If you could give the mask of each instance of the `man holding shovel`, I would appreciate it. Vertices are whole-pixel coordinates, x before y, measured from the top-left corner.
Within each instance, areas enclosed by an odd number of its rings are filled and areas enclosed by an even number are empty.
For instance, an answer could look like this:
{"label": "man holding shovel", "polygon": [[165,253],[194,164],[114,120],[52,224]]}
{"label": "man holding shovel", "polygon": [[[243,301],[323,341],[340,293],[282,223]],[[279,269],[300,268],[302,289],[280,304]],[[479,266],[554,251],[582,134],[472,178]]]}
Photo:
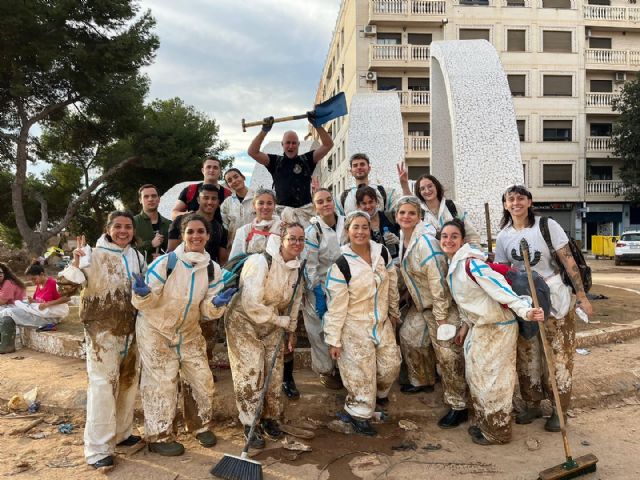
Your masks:
{"label": "man holding shovel", "polygon": [[248,149],[248,154],[259,163],[265,166],[273,178],[278,207],[278,213],[285,222],[299,222],[305,227],[309,225],[310,218],[315,214],[312,203],[311,188],[311,178],[316,165],[333,147],[333,140],[321,125],[317,123],[314,112],[308,112],[307,117],[316,130],[322,145],[316,149],[303,154],[299,155],[299,140],[297,134],[293,131],[285,132],[282,139],[283,155],[267,154],[259,150],[267,134],[272,128],[274,121],[273,117],[264,118],[261,130],[251,143]]}

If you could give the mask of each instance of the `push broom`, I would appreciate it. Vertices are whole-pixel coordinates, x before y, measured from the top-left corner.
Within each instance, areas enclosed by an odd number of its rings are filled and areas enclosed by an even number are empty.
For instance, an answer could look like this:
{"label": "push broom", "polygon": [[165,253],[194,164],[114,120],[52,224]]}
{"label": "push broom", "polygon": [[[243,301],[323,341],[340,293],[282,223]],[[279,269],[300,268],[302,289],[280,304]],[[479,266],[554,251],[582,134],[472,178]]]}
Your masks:
{"label": "push broom", "polygon": [[[287,334],[285,329],[282,334],[272,356],[269,368],[263,386],[254,418],[243,449],[240,456],[225,454],[222,460],[209,471],[214,476],[226,480],[263,480],[262,467],[260,462],[253,460],[248,457],[248,453],[250,446],[250,442],[262,413],[264,402],[278,356],[283,345]],[[293,291],[293,295],[289,304],[287,314],[290,315],[297,290],[299,286],[305,267],[306,259],[300,267],[298,276]]]}
{"label": "push broom", "polygon": [[[545,470],[539,473],[539,480],[561,480],[572,479],[596,471],[598,459],[594,454],[588,454],[574,459],[572,456],[567,434],[566,429],[566,425],[560,399],[556,378],[556,370],[551,347],[546,336],[544,322],[540,322],[539,326],[543,349],[548,369],[549,378],[551,382],[557,413],[559,417],[561,431],[566,459],[565,462]],[[532,298],[535,307],[538,309],[539,305],[531,269],[529,257],[529,246],[527,240],[523,238],[520,243],[520,247],[524,261],[525,266]]]}

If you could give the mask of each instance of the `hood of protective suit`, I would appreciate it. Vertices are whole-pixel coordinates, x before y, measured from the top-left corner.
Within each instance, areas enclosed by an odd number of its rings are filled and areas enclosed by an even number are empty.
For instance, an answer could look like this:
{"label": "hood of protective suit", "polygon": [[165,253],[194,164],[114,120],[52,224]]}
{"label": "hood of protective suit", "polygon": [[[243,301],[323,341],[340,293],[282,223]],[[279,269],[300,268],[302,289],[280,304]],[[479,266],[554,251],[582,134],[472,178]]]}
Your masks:
{"label": "hood of protective suit", "polygon": [[199,252],[186,252],[184,242],[177,247],[174,251],[177,257],[182,261],[192,266],[196,270],[207,267],[211,261],[209,253],[205,251],[201,253]]}

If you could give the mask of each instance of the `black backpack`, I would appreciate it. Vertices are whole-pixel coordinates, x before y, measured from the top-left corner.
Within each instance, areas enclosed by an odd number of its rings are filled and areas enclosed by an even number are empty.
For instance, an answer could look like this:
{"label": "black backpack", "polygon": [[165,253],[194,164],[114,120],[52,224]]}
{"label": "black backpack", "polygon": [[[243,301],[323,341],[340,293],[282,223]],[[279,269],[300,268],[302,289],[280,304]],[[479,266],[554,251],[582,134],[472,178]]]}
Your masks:
{"label": "black backpack", "polygon": [[[252,254],[244,253],[235,256],[226,263],[223,268],[222,278],[224,283],[224,289],[233,288],[239,289],[239,281],[242,270],[246,261]],[[269,269],[271,268],[272,260],[272,256],[266,252],[262,252],[265,258]]]}
{"label": "black backpack", "polygon": [[453,200],[447,199],[445,199],[445,203],[446,207],[449,211],[454,219],[457,218],[457,208]]}
{"label": "black backpack", "polygon": [[[592,274],[591,269],[587,264],[585,258],[572,237],[568,237],[569,239],[568,245],[574,260],[578,268],[583,285],[585,293],[588,293],[592,285]],[[557,253],[552,245],[550,233],[548,225],[548,217],[540,217],[539,227],[543,237],[558,267],[563,283],[568,286],[571,286],[573,293],[576,294],[575,289],[567,272]]]}
{"label": "black backpack", "polygon": [[[345,280],[348,285],[352,277],[351,274],[349,264],[343,253],[338,258],[335,263],[343,275]],[[385,265],[387,265],[389,261],[389,253],[386,247],[382,246],[381,255],[385,262]]]}
{"label": "black backpack", "polygon": [[[381,196],[383,200],[382,211],[386,210],[387,198],[387,196],[386,191],[382,185],[377,185],[377,189],[381,195]],[[344,203],[351,189],[348,189],[342,192],[340,199],[340,204],[344,210]]]}

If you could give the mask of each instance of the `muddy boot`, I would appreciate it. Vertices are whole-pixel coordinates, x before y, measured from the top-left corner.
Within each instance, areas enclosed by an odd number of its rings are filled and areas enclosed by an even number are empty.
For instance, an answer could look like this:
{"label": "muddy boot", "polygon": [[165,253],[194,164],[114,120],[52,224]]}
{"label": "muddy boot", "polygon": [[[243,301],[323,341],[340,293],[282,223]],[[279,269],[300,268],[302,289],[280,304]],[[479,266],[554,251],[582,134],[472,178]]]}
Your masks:
{"label": "muddy boot", "polygon": [[216,445],[217,439],[213,432],[207,430],[203,432],[196,434],[196,438],[200,444],[202,446],[206,448],[210,448]]}
{"label": "muddy boot", "polygon": [[283,433],[277,421],[273,419],[263,419],[260,424],[261,428],[263,432],[266,437],[272,440],[277,440],[283,437]]}
{"label": "muddy boot", "polygon": [[336,370],[336,372],[332,374],[320,374],[320,381],[322,385],[331,390],[339,390],[343,388],[343,384],[340,376],[339,371]]}
{"label": "muddy boot", "polygon": [[525,411],[521,412],[516,415],[515,424],[528,424],[532,423],[536,419],[542,417],[542,412],[539,406],[535,406],[526,409]]}
{"label": "muddy boot", "polygon": [[298,399],[300,396],[300,394],[295,383],[293,376],[294,363],[293,359],[284,362],[284,366],[282,387],[285,394],[289,399],[294,400]]}
{"label": "muddy boot", "polygon": [[[260,429],[256,426],[249,442],[249,447],[253,449],[264,449],[266,445],[265,441],[260,432]],[[251,426],[245,424],[244,429],[244,436],[245,440],[249,440],[249,433],[251,429]]]}
{"label": "muddy boot", "polygon": [[450,409],[448,413],[439,420],[437,424],[440,428],[445,429],[449,429],[454,428],[467,421],[468,419],[468,409],[456,410]]}
{"label": "muddy boot", "polygon": [[354,417],[347,413],[349,420],[353,427],[355,432],[364,435],[369,436],[373,436],[377,435],[377,432],[370,424],[369,420],[365,419],[359,419]]}
{"label": "muddy boot", "polygon": [[181,443],[175,442],[163,442],[149,443],[149,450],[162,456],[180,456],[185,452],[184,447]]}
{"label": "muddy boot", "polygon": [[430,393],[434,391],[434,386],[430,385],[416,386],[410,384],[406,384],[401,386],[400,391],[405,394],[415,394],[424,392],[425,393]]}
{"label": "muddy boot", "polygon": [[141,437],[136,435],[130,435],[129,437],[122,441],[117,444],[117,446],[122,446],[129,447],[135,445],[141,441]]}
{"label": "muddy boot", "polygon": [[[559,417],[555,408],[554,408],[551,416],[547,420],[544,426],[544,430],[551,432],[560,432],[561,430],[560,422]],[[566,414],[564,418],[566,424],[567,419]]]}
{"label": "muddy boot", "polygon": [[102,471],[106,471],[111,470],[114,466],[114,460],[112,456],[108,456],[103,458],[92,464],[91,465],[94,469]]}
{"label": "muddy boot", "polygon": [[0,354],[6,353],[10,353],[15,352],[15,347],[16,327],[15,323],[12,318],[8,316],[3,316],[5,317],[0,318]]}

